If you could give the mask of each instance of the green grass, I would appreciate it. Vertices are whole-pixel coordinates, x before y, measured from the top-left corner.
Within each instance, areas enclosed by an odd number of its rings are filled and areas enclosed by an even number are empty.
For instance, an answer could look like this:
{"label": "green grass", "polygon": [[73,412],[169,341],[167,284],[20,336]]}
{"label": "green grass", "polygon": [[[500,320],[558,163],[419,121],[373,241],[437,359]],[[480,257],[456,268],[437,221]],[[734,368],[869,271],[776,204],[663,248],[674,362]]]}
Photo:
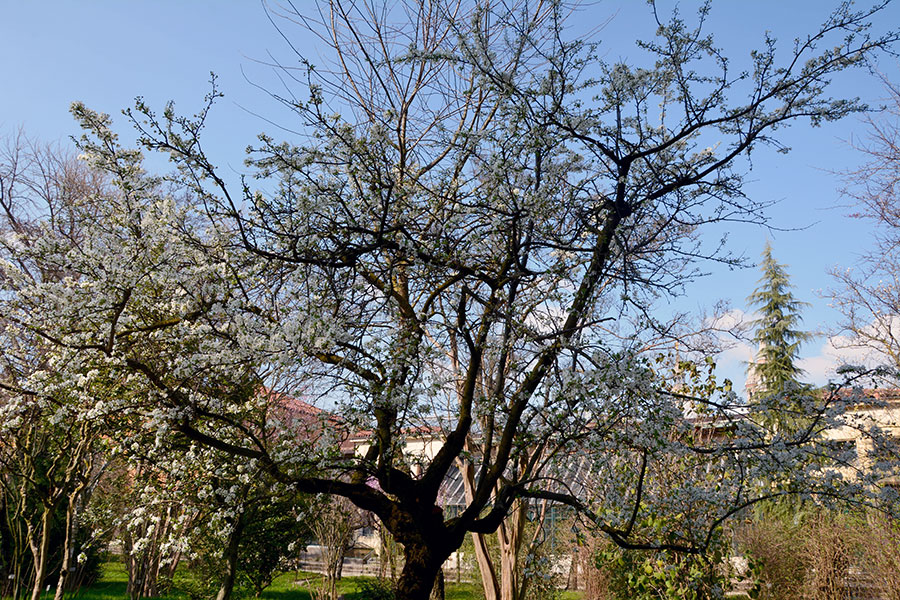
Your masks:
{"label": "green grass", "polygon": [[[115,562],[111,562],[103,564],[100,580],[92,586],[83,588],[76,594],[67,596],[73,600],[121,600],[126,598],[127,576],[123,564]],[[306,586],[307,582],[315,585],[322,579],[319,574],[290,572],[280,575],[261,595],[261,600],[311,600],[311,596]],[[455,583],[447,581],[445,600],[478,600],[484,597],[480,586],[476,583]],[[339,592],[348,600],[366,600],[359,590],[360,582],[368,578],[360,577],[344,577],[338,584]],[[582,594],[578,592],[567,591],[561,593],[561,600],[581,600]],[[164,600],[186,600],[186,595],[177,591],[164,597]]]}
{"label": "green grass", "polygon": [[127,575],[123,563],[113,562],[107,562],[102,565],[101,570],[101,576],[98,582],[91,586],[80,590],[76,597],[80,599],[101,600],[120,600],[127,597]]}
{"label": "green grass", "polygon": [[[317,574],[301,572],[302,573],[290,572],[280,576],[262,593],[261,598],[265,600],[309,600],[311,596],[305,584],[307,582],[313,585],[318,585],[323,576]],[[357,591],[361,577],[344,577],[338,584],[338,592],[345,595],[348,600],[360,598]]]}
{"label": "green grass", "polygon": [[[83,587],[73,594],[66,594],[67,600],[120,600],[127,599],[127,574],[124,564],[117,562],[106,562],[101,567],[100,580],[91,586]],[[186,600],[186,595],[175,593],[165,597],[168,600]]]}
{"label": "green grass", "polygon": [[[265,590],[261,596],[262,600],[310,600],[311,597],[305,584],[308,582],[314,586],[322,580],[319,574],[300,572],[302,573],[286,573],[277,578],[270,587]],[[445,596],[446,600],[475,600],[484,599],[480,587],[470,583],[448,583]],[[348,600],[366,600],[359,590],[361,582],[370,579],[365,577],[343,577],[338,585],[338,591]]]}

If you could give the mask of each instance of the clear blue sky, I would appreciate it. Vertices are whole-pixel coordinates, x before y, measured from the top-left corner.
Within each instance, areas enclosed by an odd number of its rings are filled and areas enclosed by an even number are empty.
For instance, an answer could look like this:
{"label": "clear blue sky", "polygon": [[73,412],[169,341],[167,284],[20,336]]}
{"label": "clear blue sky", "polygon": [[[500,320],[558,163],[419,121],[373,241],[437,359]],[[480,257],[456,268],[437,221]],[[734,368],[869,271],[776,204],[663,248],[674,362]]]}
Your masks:
{"label": "clear blue sky", "polygon": [[[116,115],[139,94],[160,110],[165,102],[173,99],[181,112],[194,113],[208,90],[209,71],[215,71],[225,97],[214,111],[207,127],[206,145],[215,161],[236,173],[242,170],[243,150],[261,130],[277,134],[277,129],[258,116],[280,115],[277,104],[250,81],[271,89],[277,85],[271,69],[262,64],[272,55],[288,61],[293,59],[259,2],[231,0],[129,0],[37,1],[0,0],[0,58],[3,62],[0,89],[0,136],[23,127],[30,136],[44,140],[61,139],[79,132],[68,114],[69,103],[79,99],[92,108]],[[827,270],[836,265],[852,266],[859,253],[870,246],[870,224],[846,217],[852,211],[837,192],[840,181],[832,172],[851,168],[862,159],[846,142],[866,132],[858,118],[816,129],[796,125],[781,136],[794,150],[787,157],[766,151],[755,154],[748,192],[756,199],[780,201],[770,212],[771,224],[787,231],[772,231],[756,226],[734,227],[730,233],[732,249],[755,259],[769,237],[777,259],[789,265],[798,296],[813,305],[805,312],[806,328],[826,330],[835,326],[838,317],[819,294],[831,285]],[[744,59],[770,29],[786,48],[795,36],[812,29],[836,2],[824,0],[725,1],[714,6],[710,29],[737,60]],[[634,37],[649,37],[654,27],[645,3],[637,0],[608,0],[589,3],[576,22],[585,30],[613,19],[597,33],[609,58],[626,58],[634,52]],[[713,275],[690,287],[677,306],[698,310],[724,298],[741,310],[758,277],[755,270],[730,272],[710,265]],[[840,80],[833,93],[860,96],[875,105],[884,95],[880,82],[863,72]],[[736,350],[722,358],[722,374],[743,383],[743,368]],[[290,28],[294,43],[315,61],[316,49],[298,28]],[[882,23],[900,24],[900,4],[894,4],[883,14]],[[897,62],[886,61],[878,67],[894,81],[899,81]],[[808,344],[803,355],[812,358],[820,354],[824,337]],[[824,383],[826,375],[820,361],[809,371],[817,383]],[[683,14],[690,16],[692,2],[681,2]],[[128,129],[120,117],[118,129],[127,140]],[[309,0],[297,0],[301,9]]]}

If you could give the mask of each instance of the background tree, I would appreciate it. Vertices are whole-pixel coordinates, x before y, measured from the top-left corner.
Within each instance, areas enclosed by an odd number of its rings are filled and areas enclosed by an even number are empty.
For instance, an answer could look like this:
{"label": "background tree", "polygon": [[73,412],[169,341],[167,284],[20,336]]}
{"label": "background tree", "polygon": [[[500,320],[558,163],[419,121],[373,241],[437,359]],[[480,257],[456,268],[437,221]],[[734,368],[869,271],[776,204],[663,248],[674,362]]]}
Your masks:
{"label": "background tree", "polygon": [[338,600],[337,585],[342,576],[343,561],[351,547],[354,532],[363,526],[363,514],[346,499],[325,497],[317,499],[317,505],[314,509],[316,516],[309,525],[316,542],[320,547],[324,571],[322,579],[317,590],[317,598],[324,600]]}
{"label": "background tree", "polygon": [[808,304],[796,299],[792,292],[789,276],[785,265],[779,263],[773,258],[771,244],[767,242],[760,265],[762,275],[755,290],[748,298],[748,302],[757,308],[758,318],[750,323],[754,330],[752,340],[759,345],[756,360],[748,366],[748,372],[753,379],[754,387],[752,393],[763,394],[777,394],[801,388],[799,377],[804,372],[796,364],[801,344],[812,336],[798,328],[802,319],[798,311]]}
{"label": "background tree", "polygon": [[312,540],[310,524],[320,517],[309,498],[300,498],[282,495],[259,497],[257,501],[248,507],[247,523],[239,551],[239,576],[241,583],[248,587],[258,598],[278,574],[288,571],[296,564],[294,560],[303,546]]}
{"label": "background tree", "polygon": [[[38,597],[52,572],[57,577],[55,598],[60,599],[68,589],[70,576],[77,571],[76,560],[80,521],[100,474],[108,462],[97,423],[91,417],[90,408],[104,399],[105,389],[92,397],[90,388],[74,389],[56,375],[47,341],[37,334],[19,329],[9,314],[0,315],[0,375],[0,467],[7,508],[14,507],[7,514],[11,540],[26,541],[32,557],[32,599]],[[52,230],[69,248],[78,243],[80,225],[73,217],[77,204],[107,188],[107,180],[101,171],[90,168],[61,146],[41,145],[20,133],[6,139],[0,149],[0,259],[16,265],[19,276],[36,285],[58,282],[69,275],[64,265],[30,261],[19,245],[38,241],[41,230]],[[45,382],[42,394],[30,393],[25,380],[40,371]],[[17,583],[24,581],[22,565],[15,560],[10,571]],[[57,526],[62,530],[61,540],[53,540]],[[21,548],[12,547],[9,556],[19,556]]]}
{"label": "background tree", "polygon": [[[517,600],[528,597],[530,580],[522,574],[526,569],[533,568],[532,561],[538,560],[540,548],[546,538],[548,501],[520,497],[511,507],[508,515],[498,527],[496,534],[490,541],[485,534],[472,533],[472,542],[476,565],[480,575],[482,587],[486,600]],[[474,496],[477,455],[467,453],[458,459],[460,476],[468,502]],[[540,457],[526,454],[527,458],[536,460]],[[496,554],[490,551],[493,545],[497,548]],[[545,483],[541,487],[546,490],[549,484]],[[533,452],[542,452],[537,449]]]}
{"label": "background tree", "polygon": [[748,298],[748,302],[757,308],[758,318],[750,323],[754,330],[752,340],[759,345],[756,358],[748,367],[748,392],[757,398],[767,399],[768,413],[761,415],[765,423],[783,428],[802,417],[809,410],[803,407],[803,399],[809,396],[810,390],[799,379],[803,372],[796,363],[802,343],[811,338],[811,334],[798,328],[802,319],[798,311],[807,304],[796,299],[792,292],[789,276],[785,265],[779,263],[773,258],[771,244],[767,242],[760,265],[762,275],[755,290]]}
{"label": "background tree", "polygon": [[[20,329],[52,341],[56,366],[66,377],[128,386],[129,392],[103,407],[130,415],[159,433],[240,457],[271,479],[302,492],[338,495],[377,515],[403,547],[405,562],[397,585],[400,598],[425,599],[442,564],[468,534],[494,532],[522,497],[570,505],[623,548],[702,552],[724,519],[779,490],[755,484],[797,460],[820,431],[809,428],[774,446],[753,424],[735,422],[725,438],[696,442],[683,397],[639,350],[645,331],[668,331],[650,315],[654,298],[676,293],[692,275],[696,256],[729,260],[699,235],[710,221],[760,219],[762,207],[742,194],[741,156],[776,142],[773,130],[805,118],[816,124],[864,110],[862,103],[826,96],[830,77],[897,42],[897,33],[872,34],[869,25],[881,6],[857,11],[845,3],[782,55],[770,38],[738,75],[702,28],[708,5],[692,28],[678,14],[660,23],[656,39],[638,45],[650,57],[647,68],[602,60],[595,45],[568,38],[562,2],[459,3],[440,0],[394,5],[332,1],[293,17],[319,35],[334,60],[323,68],[304,68],[305,99],[284,98],[304,132],[296,144],[262,136],[250,159],[260,179],[234,194],[206,156],[199,137],[209,105],[192,118],[179,117],[171,105],[159,116],[139,101],[131,114],[145,149],[166,152],[179,170],[159,177],[144,172],[139,152],[119,146],[108,117],[76,104],[73,111],[87,131],[80,148],[91,165],[108,173],[118,189],[78,211],[86,239],[75,249],[52,231],[16,234],[17,258],[67,267],[67,279],[34,286],[12,260],[2,263],[3,310]],[[337,407],[345,420],[318,435],[283,435],[283,418],[267,410],[262,384]],[[458,515],[445,515],[438,503],[442,482],[469,443],[480,457],[470,501]],[[547,490],[544,480],[562,481],[559,466],[574,457],[588,458],[591,499],[570,485]],[[403,452],[407,434],[419,428],[440,432],[444,445],[416,464]],[[691,401],[730,422],[737,404],[732,396],[713,388]],[[342,434],[371,431],[366,452],[350,455],[337,451]],[[797,472],[797,489],[815,485],[816,470]],[[42,391],[42,377],[31,376],[28,390]]]}
{"label": "background tree", "polygon": [[875,353],[869,360],[875,363],[886,361],[893,367],[900,366],[900,323],[897,318],[900,313],[900,209],[900,88],[886,80],[887,104],[883,111],[867,118],[869,138],[855,145],[868,160],[862,167],[846,174],[847,187],[843,191],[858,204],[859,211],[854,215],[872,221],[874,228],[875,247],[864,253],[861,260],[852,268],[835,269],[832,273],[838,286],[830,293],[834,303],[844,316],[841,328],[850,334],[844,343]]}

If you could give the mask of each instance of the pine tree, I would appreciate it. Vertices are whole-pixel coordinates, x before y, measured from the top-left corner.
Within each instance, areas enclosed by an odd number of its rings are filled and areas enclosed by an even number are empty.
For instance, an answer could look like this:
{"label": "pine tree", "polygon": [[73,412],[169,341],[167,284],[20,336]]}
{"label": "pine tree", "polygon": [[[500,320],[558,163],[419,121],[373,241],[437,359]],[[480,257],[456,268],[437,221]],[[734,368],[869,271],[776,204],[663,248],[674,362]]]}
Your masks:
{"label": "pine tree", "polygon": [[748,366],[748,374],[754,381],[750,395],[755,398],[785,394],[801,395],[805,387],[798,378],[804,373],[796,364],[801,344],[810,338],[812,334],[798,329],[802,318],[798,312],[808,304],[797,300],[791,291],[790,279],[785,266],[773,259],[771,245],[767,242],[760,265],[762,275],[755,290],[747,299],[749,303],[757,308],[760,316],[751,323],[755,331],[753,339],[759,346],[756,360]]}

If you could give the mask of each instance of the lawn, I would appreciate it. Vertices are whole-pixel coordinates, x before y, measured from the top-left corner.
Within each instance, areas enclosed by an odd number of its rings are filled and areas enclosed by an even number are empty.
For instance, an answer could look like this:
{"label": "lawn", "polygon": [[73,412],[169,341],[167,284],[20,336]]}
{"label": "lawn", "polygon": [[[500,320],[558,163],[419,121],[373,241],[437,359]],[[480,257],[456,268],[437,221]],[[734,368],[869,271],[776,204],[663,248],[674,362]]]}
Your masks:
{"label": "lawn", "polygon": [[[77,600],[121,600],[126,597],[127,576],[121,563],[110,562],[103,565],[101,579],[94,585],[80,590],[73,598]],[[321,576],[316,574],[291,572],[282,575],[260,596],[264,600],[311,600],[310,594],[304,582],[316,584]],[[446,600],[477,600],[484,597],[479,585],[474,583],[448,583],[446,589]],[[339,591],[348,600],[366,600],[359,590],[361,582],[367,579],[363,577],[344,577],[339,584]],[[575,592],[563,592],[560,600],[579,600],[582,594]],[[187,600],[187,595],[177,592],[164,597],[168,600]]]}

